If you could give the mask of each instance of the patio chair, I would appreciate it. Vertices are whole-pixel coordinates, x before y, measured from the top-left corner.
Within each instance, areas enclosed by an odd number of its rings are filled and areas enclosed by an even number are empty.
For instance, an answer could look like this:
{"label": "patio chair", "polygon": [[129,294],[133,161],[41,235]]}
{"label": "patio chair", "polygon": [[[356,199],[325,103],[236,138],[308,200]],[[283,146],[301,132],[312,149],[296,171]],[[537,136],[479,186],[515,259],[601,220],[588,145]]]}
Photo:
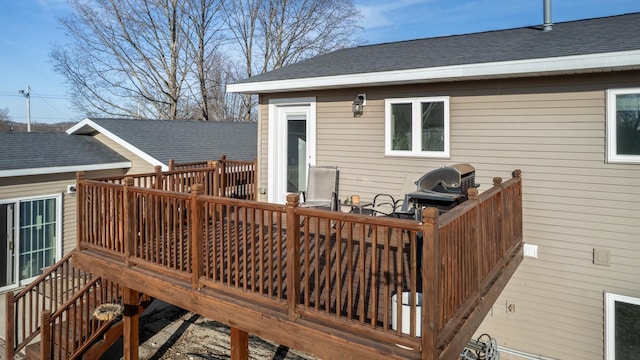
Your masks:
{"label": "patio chair", "polygon": [[417,179],[421,174],[408,173],[405,178],[404,182],[400,191],[402,198],[397,199],[392,195],[383,193],[375,195],[373,199],[371,209],[372,215],[379,216],[386,216],[400,218],[414,218],[414,210],[406,199],[406,194],[416,190],[416,185],[415,179]]}
{"label": "patio chair", "polygon": [[302,193],[300,206],[325,209],[336,211],[338,210],[338,194],[339,172],[336,166],[309,166],[306,191]]}

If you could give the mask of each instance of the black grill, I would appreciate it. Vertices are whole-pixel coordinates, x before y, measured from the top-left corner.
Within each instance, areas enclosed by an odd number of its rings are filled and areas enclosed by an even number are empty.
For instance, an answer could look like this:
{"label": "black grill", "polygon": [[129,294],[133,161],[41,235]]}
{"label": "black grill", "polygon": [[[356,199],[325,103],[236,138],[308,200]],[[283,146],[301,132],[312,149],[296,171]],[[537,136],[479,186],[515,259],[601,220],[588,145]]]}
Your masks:
{"label": "black grill", "polygon": [[475,168],[469,164],[456,164],[443,167],[427,172],[416,181],[416,191],[409,193],[405,195],[405,206],[410,204],[413,209],[406,209],[410,211],[423,207],[436,207],[443,213],[449,210],[467,200],[469,188],[477,188],[479,185],[475,183]]}

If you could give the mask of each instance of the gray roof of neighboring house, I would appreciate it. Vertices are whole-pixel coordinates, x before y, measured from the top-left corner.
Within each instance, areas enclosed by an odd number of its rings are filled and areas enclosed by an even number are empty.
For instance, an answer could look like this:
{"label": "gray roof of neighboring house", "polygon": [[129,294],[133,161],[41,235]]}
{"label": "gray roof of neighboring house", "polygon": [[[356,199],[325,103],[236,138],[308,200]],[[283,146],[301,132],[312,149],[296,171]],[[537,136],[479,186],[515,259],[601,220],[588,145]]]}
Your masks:
{"label": "gray roof of neighboring house", "polygon": [[555,23],[551,31],[542,31],[542,26],[534,26],[503,30],[429,38],[342,49],[293,64],[286,67],[242,80],[231,86],[232,90],[234,85],[295,79],[300,79],[359,74],[464,65],[599,54],[640,50],[640,12],[622,15],[584,20]]}
{"label": "gray roof of neighboring house", "polygon": [[62,133],[0,133],[0,151],[3,155],[0,159],[0,177],[66,172],[72,172],[93,169],[121,167],[129,167],[131,162],[90,136],[72,136]]}
{"label": "gray roof of neighboring house", "polygon": [[252,160],[256,158],[257,152],[257,123],[210,122],[193,120],[160,120],[114,119],[100,118],[98,119],[85,119],[67,131],[68,133],[83,134],[101,133],[154,163],[154,161],[167,165],[170,158],[180,162],[189,162],[219,159],[224,154],[230,159],[239,160]]}

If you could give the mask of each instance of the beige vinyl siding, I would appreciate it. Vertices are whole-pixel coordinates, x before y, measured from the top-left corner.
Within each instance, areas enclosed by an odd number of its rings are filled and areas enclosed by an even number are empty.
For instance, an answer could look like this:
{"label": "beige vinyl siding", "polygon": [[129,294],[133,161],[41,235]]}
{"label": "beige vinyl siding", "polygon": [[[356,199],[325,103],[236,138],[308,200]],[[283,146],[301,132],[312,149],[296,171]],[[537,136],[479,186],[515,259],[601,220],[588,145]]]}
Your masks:
{"label": "beige vinyl siding", "polygon": [[[355,193],[367,201],[379,192],[401,197],[401,188],[407,174],[415,180],[421,174],[444,165],[468,162],[476,168],[478,181],[483,191],[490,187],[494,176],[509,178],[513,169],[522,169],[523,180],[524,242],[538,245],[539,259],[526,258],[479,329],[496,337],[500,345],[523,352],[561,359],[603,359],[604,291],[640,298],[640,164],[606,164],[606,88],[640,87],[640,72],[626,72],[554,77],[397,86],[391,87],[327,90],[313,94],[317,99],[317,163],[323,165],[334,164],[340,168],[340,199]],[[384,155],[384,98],[427,96],[450,96],[451,155],[449,159],[390,157]],[[350,106],[357,93],[367,93],[363,117],[353,117]],[[593,265],[593,248],[610,251],[610,266]],[[266,187],[267,158],[265,151],[260,154],[262,186]],[[261,140],[266,143],[267,109],[262,105]],[[261,104],[268,104],[268,98],[302,96],[302,94],[266,95]],[[506,313],[506,301],[516,303],[516,313]]]}
{"label": "beige vinyl siding", "polygon": [[[130,161],[132,165],[130,169],[126,174],[134,174],[149,173],[154,172],[154,166],[148,162],[124,147],[101,133],[97,133],[94,137],[108,147]],[[168,163],[169,159],[156,159]]]}
{"label": "beige vinyl siding", "polygon": [[[77,206],[75,193],[67,194],[67,185],[74,185],[76,182],[75,174],[69,173],[63,174],[56,174],[33,176],[27,176],[16,178],[4,179],[0,179],[0,200],[7,199],[18,199],[62,194],[62,241],[63,255],[74,249],[76,245],[76,210]],[[96,178],[122,175],[123,170],[119,169],[114,170],[94,171],[85,173],[87,178]]]}

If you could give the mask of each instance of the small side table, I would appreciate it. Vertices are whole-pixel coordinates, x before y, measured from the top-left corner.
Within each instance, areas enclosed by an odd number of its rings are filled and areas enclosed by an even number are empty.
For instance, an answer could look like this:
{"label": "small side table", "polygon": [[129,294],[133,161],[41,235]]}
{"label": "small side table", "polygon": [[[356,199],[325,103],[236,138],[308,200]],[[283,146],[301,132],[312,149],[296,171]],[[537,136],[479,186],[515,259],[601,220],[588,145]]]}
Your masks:
{"label": "small side table", "polygon": [[350,212],[352,213],[359,214],[363,214],[363,210],[365,210],[364,214],[369,214],[366,210],[371,210],[366,208],[372,206],[372,202],[367,202],[361,201],[357,203],[347,203],[341,202],[341,206],[346,206],[350,207]]}

